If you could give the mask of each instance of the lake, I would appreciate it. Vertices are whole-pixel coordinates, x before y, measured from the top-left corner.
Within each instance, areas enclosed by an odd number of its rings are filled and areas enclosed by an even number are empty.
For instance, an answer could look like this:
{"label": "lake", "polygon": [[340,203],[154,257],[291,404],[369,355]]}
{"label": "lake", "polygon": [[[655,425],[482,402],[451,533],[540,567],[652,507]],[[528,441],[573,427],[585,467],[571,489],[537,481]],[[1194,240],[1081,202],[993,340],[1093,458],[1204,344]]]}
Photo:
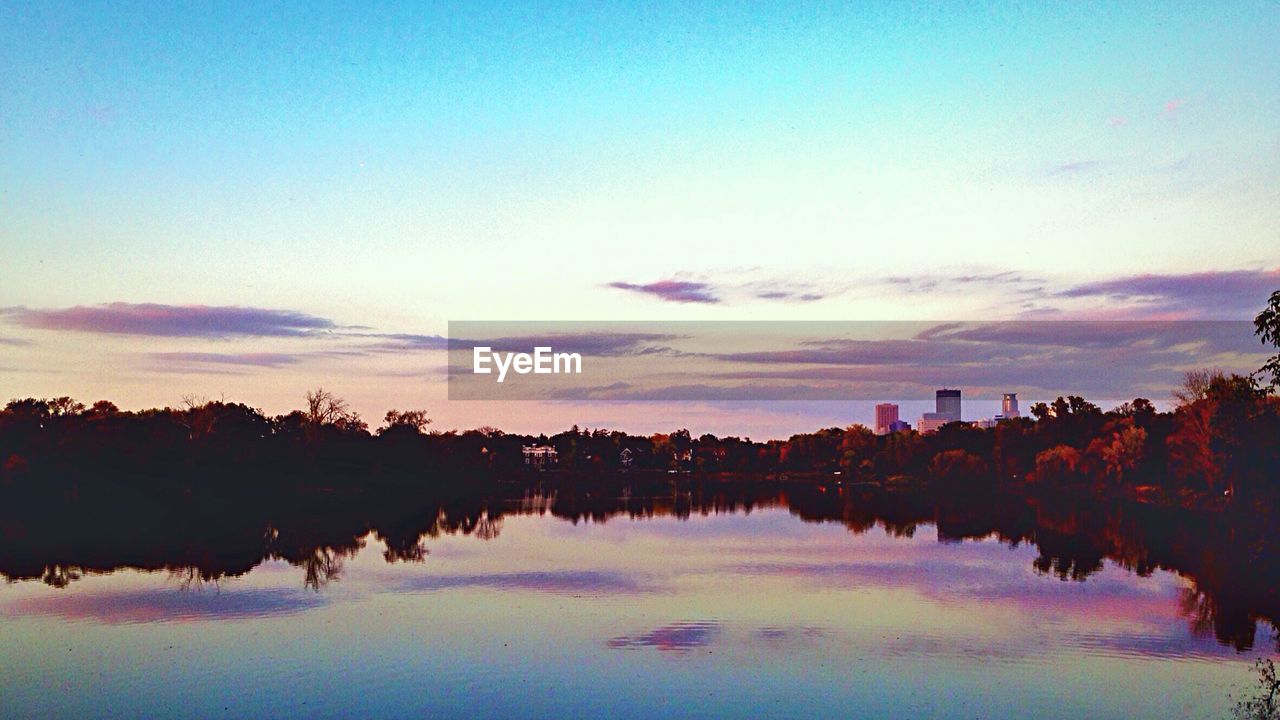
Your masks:
{"label": "lake", "polygon": [[[424,527],[420,513],[408,540],[355,522],[343,542],[307,541],[305,531],[272,525],[263,531],[267,549],[257,561],[241,562],[234,542],[188,539],[173,551],[189,563],[144,557],[102,535],[101,545],[42,540],[49,562],[31,558],[30,530],[9,528],[6,585],[0,587],[0,714],[6,718],[415,717],[686,717],[1139,718],[1226,717],[1234,700],[1250,689],[1252,661],[1276,647],[1269,621],[1224,628],[1227,605],[1158,557],[1122,557],[1148,553],[1124,538],[1133,524],[1109,516],[1094,529],[1049,529],[1044,518],[977,523],[933,507],[931,519],[894,519],[839,488],[810,488],[747,498],[675,493],[668,498],[593,498],[537,492],[468,511],[452,524],[441,507]],[[66,563],[75,551],[100,562]],[[25,574],[13,569],[20,560],[37,569]]]}

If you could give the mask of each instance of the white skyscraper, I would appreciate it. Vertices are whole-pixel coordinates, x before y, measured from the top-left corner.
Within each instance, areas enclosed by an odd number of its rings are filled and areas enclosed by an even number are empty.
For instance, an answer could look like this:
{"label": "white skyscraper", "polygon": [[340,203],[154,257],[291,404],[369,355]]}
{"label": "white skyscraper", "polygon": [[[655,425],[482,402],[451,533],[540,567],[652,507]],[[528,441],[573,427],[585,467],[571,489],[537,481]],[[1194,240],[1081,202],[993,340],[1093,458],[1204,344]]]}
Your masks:
{"label": "white skyscraper", "polygon": [[1015,418],[1020,416],[1018,402],[1016,393],[1004,393],[1002,403],[1002,418]]}

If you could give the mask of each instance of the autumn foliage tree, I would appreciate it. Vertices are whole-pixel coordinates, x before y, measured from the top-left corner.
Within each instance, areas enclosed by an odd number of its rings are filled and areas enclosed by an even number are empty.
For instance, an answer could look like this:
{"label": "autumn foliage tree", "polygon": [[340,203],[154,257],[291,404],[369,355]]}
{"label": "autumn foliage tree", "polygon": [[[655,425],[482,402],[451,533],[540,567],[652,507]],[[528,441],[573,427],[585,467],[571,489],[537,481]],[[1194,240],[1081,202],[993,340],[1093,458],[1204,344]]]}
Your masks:
{"label": "autumn foliage tree", "polygon": [[937,453],[929,463],[929,475],[932,480],[945,486],[971,485],[985,479],[989,469],[987,463],[977,455],[960,449],[951,449]]}
{"label": "autumn foliage tree", "polygon": [[1093,439],[1086,448],[1085,454],[1097,478],[1107,483],[1117,485],[1129,478],[1139,467],[1143,459],[1148,435],[1146,429],[1136,426],[1131,416],[1108,424],[1101,435]]}
{"label": "autumn foliage tree", "polygon": [[1076,481],[1079,477],[1078,473],[1081,463],[1081,453],[1075,448],[1068,445],[1058,445],[1036,454],[1035,465],[1030,478],[1033,482],[1051,484],[1064,484]]}
{"label": "autumn foliage tree", "polygon": [[1214,372],[1207,376],[1200,374],[1189,376],[1179,397],[1184,401],[1175,411],[1174,428],[1168,439],[1171,470],[1178,479],[1188,486],[1200,485],[1206,490],[1230,497],[1243,488],[1249,497],[1280,491],[1275,475],[1280,468],[1280,444],[1275,441],[1280,435],[1280,401],[1258,385],[1254,377]]}

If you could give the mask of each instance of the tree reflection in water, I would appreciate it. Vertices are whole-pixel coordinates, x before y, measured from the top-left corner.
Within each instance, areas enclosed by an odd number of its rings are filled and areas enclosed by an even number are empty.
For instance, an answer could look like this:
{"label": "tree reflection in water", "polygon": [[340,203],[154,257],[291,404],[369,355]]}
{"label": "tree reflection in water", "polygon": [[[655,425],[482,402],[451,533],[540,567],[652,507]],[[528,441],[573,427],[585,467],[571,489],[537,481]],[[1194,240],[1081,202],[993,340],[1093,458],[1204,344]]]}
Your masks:
{"label": "tree reflection in water", "polygon": [[345,561],[361,550],[370,536],[383,545],[386,562],[426,562],[431,539],[456,533],[489,540],[500,536],[505,515],[550,515],[568,522],[606,522],[613,518],[689,517],[784,507],[804,522],[840,523],[857,535],[879,526],[891,537],[910,538],[921,525],[935,525],[939,541],[949,543],[994,538],[1013,547],[1027,542],[1037,549],[1034,570],[1066,581],[1085,582],[1109,561],[1144,577],[1159,569],[1176,572],[1191,581],[1178,602],[1193,632],[1242,651],[1252,649],[1259,620],[1274,625],[1280,616],[1280,546],[1270,518],[1074,498],[931,490],[920,486],[894,487],[760,481],[713,482],[619,474],[582,482],[562,478],[531,481],[458,480],[423,486],[355,490],[355,484],[308,478],[311,488],[338,487],[339,491],[306,489],[285,496],[244,492],[244,481],[226,491],[151,496],[91,491],[100,485],[85,483],[75,495],[52,489],[15,497],[0,509],[0,574],[9,581],[37,580],[62,589],[90,573],[105,573],[124,568],[169,571],[180,587],[189,588],[246,574],[265,561],[282,560],[302,570],[303,586],[318,592],[341,577]]}
{"label": "tree reflection in water", "polygon": [[1259,659],[1254,666],[1257,673],[1257,686],[1252,696],[1237,703],[1233,713],[1238,720],[1280,720],[1280,679],[1273,661],[1268,659]]}

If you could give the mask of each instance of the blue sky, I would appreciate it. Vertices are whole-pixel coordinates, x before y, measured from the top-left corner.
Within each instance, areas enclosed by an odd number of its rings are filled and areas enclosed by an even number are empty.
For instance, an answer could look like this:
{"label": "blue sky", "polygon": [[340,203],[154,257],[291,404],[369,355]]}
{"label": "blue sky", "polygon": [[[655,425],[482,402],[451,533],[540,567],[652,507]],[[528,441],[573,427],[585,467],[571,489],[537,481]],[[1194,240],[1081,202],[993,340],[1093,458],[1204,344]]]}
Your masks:
{"label": "blue sky", "polygon": [[[457,319],[972,319],[1028,317],[1250,317],[1280,277],[1280,42],[1280,6],[1245,2],[1224,4],[1023,5],[793,4],[618,4],[605,8],[523,3],[337,6],[0,4],[0,307],[54,310],[111,303],[228,306],[298,313],[388,333],[438,334]],[[0,381],[15,394],[79,393],[161,405],[182,392],[227,393],[277,409],[318,381],[337,386],[350,370],[292,362],[287,375],[267,376],[250,363],[229,383],[227,362],[209,372],[141,373],[137,358],[162,353],[242,355],[293,352],[270,337],[196,340],[24,327],[10,311],[0,327]],[[404,378],[348,391],[369,413],[414,389],[424,403],[441,406],[433,381]]]}

